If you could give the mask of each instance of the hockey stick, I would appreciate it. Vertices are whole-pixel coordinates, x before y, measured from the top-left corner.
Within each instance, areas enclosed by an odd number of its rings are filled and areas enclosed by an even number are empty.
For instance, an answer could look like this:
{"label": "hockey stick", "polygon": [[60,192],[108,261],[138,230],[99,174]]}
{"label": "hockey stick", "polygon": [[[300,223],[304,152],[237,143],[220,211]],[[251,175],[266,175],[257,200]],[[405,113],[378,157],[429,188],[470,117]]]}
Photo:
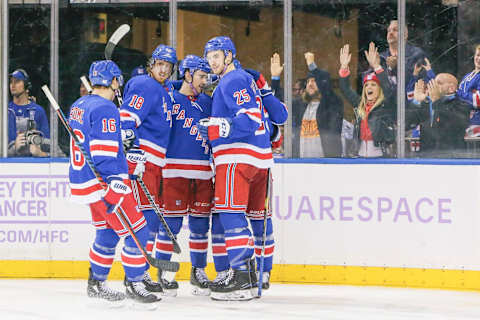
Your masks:
{"label": "hockey stick", "polygon": [[130,26],[127,24],[123,24],[117,28],[110,38],[106,46],[104,51],[104,55],[106,60],[111,60],[113,52],[115,48],[118,43],[130,30]]}
{"label": "hockey stick", "polygon": [[173,251],[178,254],[182,252],[176,238],[171,231],[171,230],[165,220],[163,215],[152,197],[148,189],[143,180],[140,177],[135,180],[139,183],[139,184],[142,190],[146,196],[150,204],[154,209],[154,213],[155,212],[167,233],[168,237],[172,240],[173,246]]}
{"label": "hockey stick", "polygon": [[[45,85],[41,87],[50,102],[50,103],[65,127],[82,153],[88,165],[104,190],[106,190],[108,186],[95,167],[92,160],[87,153],[83,145],[79,140],[77,136],[69,125],[67,120],[60,107],[47,86]],[[141,244],[125,214],[125,213],[120,206],[116,214],[121,221],[122,224],[126,227],[140,251],[150,265],[156,268],[174,272],[178,271],[180,263],[156,259],[149,255]]]}
{"label": "hockey stick", "polygon": [[[104,55],[106,60],[111,60],[113,53],[114,50],[119,42],[130,30],[130,26],[127,24],[123,24],[117,28],[110,38],[106,46],[104,51]],[[123,103],[122,95],[121,94],[120,89],[116,89],[118,90],[114,90],[116,95],[119,106],[121,106]]]}
{"label": "hockey stick", "polygon": [[271,211],[272,199],[272,177],[271,170],[272,169],[268,168],[267,187],[264,216],[263,226],[262,245],[260,261],[259,273],[258,286],[258,297],[260,298],[262,294],[263,277],[264,269],[264,265],[265,251],[266,241],[267,221],[268,215]]}
{"label": "hockey stick", "polygon": [[[170,239],[172,240],[173,244],[173,251],[178,254],[181,254],[181,249],[178,243],[176,238],[171,231],[171,230],[165,220],[163,215],[154,200],[149,191],[147,187],[141,178],[139,178],[136,180],[140,185],[140,186],[147,198],[150,204],[154,209],[154,211],[160,220]],[[92,89],[90,85],[85,76],[83,76],[80,78],[89,93],[91,93]]]}

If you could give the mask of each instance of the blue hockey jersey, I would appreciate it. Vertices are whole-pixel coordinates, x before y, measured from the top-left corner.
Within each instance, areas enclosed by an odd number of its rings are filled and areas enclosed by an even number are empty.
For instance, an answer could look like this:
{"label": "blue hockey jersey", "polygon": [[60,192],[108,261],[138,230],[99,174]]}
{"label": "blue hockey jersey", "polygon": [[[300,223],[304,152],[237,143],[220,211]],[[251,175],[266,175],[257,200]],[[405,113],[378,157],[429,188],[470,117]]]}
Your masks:
{"label": "blue hockey jersey", "polygon": [[464,76],[464,77],[460,83],[457,92],[457,96],[461,99],[472,105],[472,112],[470,118],[470,125],[480,125],[480,110],[477,108],[480,108],[480,72],[473,71]]}
{"label": "blue hockey jersey", "polygon": [[166,156],[166,165],[162,172],[164,178],[169,178],[178,177],[207,180],[213,178],[213,172],[210,166],[210,148],[206,140],[201,137],[196,124],[200,119],[209,117],[211,113],[211,105],[212,101],[209,96],[202,94],[195,98],[181,94],[179,91],[174,91],[173,95],[174,99],[174,103],[172,107],[172,130]]}
{"label": "blue hockey jersey", "polygon": [[[107,184],[113,176],[123,179],[128,179],[128,172],[126,159],[122,146],[119,112],[114,103],[98,95],[88,95],[80,98],[71,105],[68,122],[79,139],[94,165]],[[71,139],[70,148],[70,158],[69,177],[72,200],[82,203],[91,203],[100,200],[104,192],[99,182],[90,168],[80,150]]]}
{"label": "blue hockey jersey", "polygon": [[236,69],[223,76],[220,81],[213,94],[212,111],[212,117],[227,117],[232,119],[231,130],[230,135],[226,138],[221,138],[211,141],[213,154],[215,165],[231,163],[244,163],[252,165],[259,168],[267,168],[273,166],[273,159],[270,144],[270,133],[266,121],[265,112],[259,90],[252,76],[241,69]]}
{"label": "blue hockey jersey", "polygon": [[45,110],[39,105],[31,101],[28,105],[17,105],[11,100],[8,105],[8,109],[13,111],[15,113],[16,121],[16,130],[20,132],[25,132],[27,128],[27,123],[31,112],[33,112],[36,125],[36,130],[41,131],[46,138],[50,138],[49,125]]}
{"label": "blue hockey jersey", "polygon": [[132,129],[135,133],[136,139],[135,144],[145,151],[147,161],[162,167],[165,165],[165,159],[166,149],[169,141],[171,125],[171,99],[161,84],[154,79],[147,75],[142,75],[130,79],[125,88],[123,103],[121,107],[120,113],[122,129]]}

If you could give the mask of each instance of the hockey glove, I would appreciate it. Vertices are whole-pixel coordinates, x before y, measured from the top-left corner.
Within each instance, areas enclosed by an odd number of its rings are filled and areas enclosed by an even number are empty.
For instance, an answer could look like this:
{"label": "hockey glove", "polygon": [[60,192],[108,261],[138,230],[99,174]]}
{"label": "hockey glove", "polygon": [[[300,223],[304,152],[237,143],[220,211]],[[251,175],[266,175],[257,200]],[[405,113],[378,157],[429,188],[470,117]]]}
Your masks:
{"label": "hockey glove", "polygon": [[145,168],[146,156],[144,151],[140,149],[136,148],[132,148],[127,152],[126,156],[128,167],[129,178],[132,180],[136,180],[140,177],[141,178],[142,177],[145,170]]}
{"label": "hockey glove", "polygon": [[229,118],[211,117],[207,119],[201,119],[198,124],[199,131],[201,136],[205,139],[212,141],[217,139],[221,137],[226,139],[230,134],[231,130],[231,126],[232,120]]}
{"label": "hockey glove", "polygon": [[263,75],[259,72],[255,70],[251,69],[243,69],[247,72],[252,75],[257,85],[257,86],[261,91],[262,93],[262,90],[271,92],[271,90],[268,84]]}
{"label": "hockey glove", "polygon": [[102,200],[105,204],[107,208],[107,213],[109,214],[116,211],[123,201],[125,195],[131,192],[130,187],[123,182],[121,178],[117,177],[111,179],[105,194]]}
{"label": "hockey glove", "polygon": [[124,150],[126,151],[133,147],[135,140],[135,134],[133,130],[131,129],[124,129],[126,130],[121,130],[121,134]]}
{"label": "hockey glove", "polygon": [[276,125],[272,123],[272,134],[270,137],[272,148],[272,149],[276,149],[281,147],[283,142],[283,135],[278,125]]}

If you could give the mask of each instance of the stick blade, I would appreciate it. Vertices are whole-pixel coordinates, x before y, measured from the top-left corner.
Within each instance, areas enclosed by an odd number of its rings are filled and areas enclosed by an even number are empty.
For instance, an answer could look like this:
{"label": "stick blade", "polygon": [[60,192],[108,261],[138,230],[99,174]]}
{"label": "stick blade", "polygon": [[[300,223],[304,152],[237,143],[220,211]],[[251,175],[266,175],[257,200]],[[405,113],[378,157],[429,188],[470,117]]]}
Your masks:
{"label": "stick blade", "polygon": [[112,56],[114,50],[119,41],[130,31],[130,27],[128,24],[124,24],[117,28],[117,29],[112,35],[109,40],[105,48],[105,53],[104,51],[105,59],[110,60]]}
{"label": "stick blade", "polygon": [[149,264],[158,269],[159,269],[172,272],[177,272],[179,269],[180,265],[178,262],[165,260],[157,259],[154,258],[149,255],[147,255],[147,257]]}

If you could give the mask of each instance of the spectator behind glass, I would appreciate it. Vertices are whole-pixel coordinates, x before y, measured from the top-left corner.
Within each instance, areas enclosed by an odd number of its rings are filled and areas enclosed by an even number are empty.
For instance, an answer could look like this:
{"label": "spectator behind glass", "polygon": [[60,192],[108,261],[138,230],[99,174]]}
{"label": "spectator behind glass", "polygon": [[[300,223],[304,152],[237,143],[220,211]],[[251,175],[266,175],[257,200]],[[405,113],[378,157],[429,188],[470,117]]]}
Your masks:
{"label": "spectator behind glass", "polygon": [[[465,129],[469,121],[469,117],[470,105],[464,101],[456,94],[458,82],[456,78],[452,75],[447,73],[440,73],[432,80],[428,84],[425,91],[425,84],[423,80],[419,80],[415,85],[414,94],[414,102],[410,103],[406,109],[405,116],[406,123],[407,128],[418,123],[422,124],[421,125],[420,135],[421,147],[419,155],[424,157],[439,158],[450,158],[463,157],[466,151],[464,139]],[[431,106],[433,112],[430,112],[430,100]]]}
{"label": "spectator behind glass", "polygon": [[343,101],[332,91],[329,73],[323,70],[318,69],[314,61],[314,54],[310,52],[306,52],[305,57],[309,72],[307,76],[307,83],[305,91],[302,97],[294,99],[292,105],[292,127],[293,131],[292,148],[294,157],[340,157],[342,151],[341,136],[343,113]]}
{"label": "spectator behind glass", "polygon": [[[393,92],[396,94],[397,82],[397,67],[398,45],[398,20],[391,20],[387,30],[387,35],[388,49],[380,53],[382,67],[387,71],[389,81],[392,87]],[[423,61],[426,56],[425,52],[420,48],[406,43],[405,50],[405,76],[406,74],[405,84],[408,85],[413,75],[414,67],[419,61]],[[408,38],[408,29],[405,27],[405,42]]]}
{"label": "spectator behind glass", "polygon": [[29,90],[31,90],[31,83],[28,75],[24,69],[18,69],[10,74],[10,90],[13,100],[9,102],[8,108],[15,114],[16,136],[14,142],[9,145],[8,156],[44,157],[49,156],[50,142],[50,137],[49,126],[46,114],[43,108],[34,102],[34,98],[29,96]]}
{"label": "spectator behind glass", "polygon": [[351,89],[349,76],[350,72],[349,66],[351,59],[351,55],[349,51],[349,46],[347,43],[340,51],[340,68],[339,72],[340,78],[339,82],[341,91],[344,96],[353,106],[356,118],[354,134],[354,139],[359,139],[360,143],[358,154],[362,157],[383,157],[391,155],[390,148],[395,139],[394,128],[394,122],[396,110],[395,98],[388,81],[386,73],[380,64],[380,58],[375,44],[371,42],[365,56],[370,66],[375,71],[364,76],[363,81],[363,87],[361,96]]}
{"label": "spectator behind glass", "polygon": [[132,78],[136,76],[143,75],[147,74],[147,69],[143,66],[138,66],[134,68],[131,73],[130,78]]}
{"label": "spectator behind glass", "polygon": [[457,92],[458,97],[469,104],[471,108],[470,113],[470,117],[468,129],[466,131],[466,136],[472,137],[476,137],[480,136],[480,65],[480,44],[475,46],[474,65],[474,70],[471,72],[465,75],[459,85]]}

